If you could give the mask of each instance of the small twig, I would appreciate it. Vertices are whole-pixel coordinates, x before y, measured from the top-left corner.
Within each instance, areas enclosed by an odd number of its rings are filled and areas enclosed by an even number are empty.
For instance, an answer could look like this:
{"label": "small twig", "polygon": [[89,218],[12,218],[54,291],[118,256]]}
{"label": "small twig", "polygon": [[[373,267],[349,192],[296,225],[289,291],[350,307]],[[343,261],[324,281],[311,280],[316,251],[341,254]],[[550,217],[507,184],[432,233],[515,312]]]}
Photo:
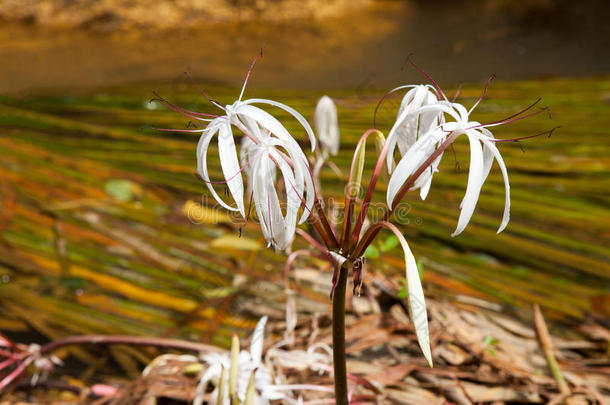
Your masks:
{"label": "small twig", "polygon": [[473,405],[477,404],[476,403],[467,391],[459,379],[454,373],[452,376],[452,377],[454,381],[460,389],[468,401]]}
{"label": "small twig", "polygon": [[538,305],[534,304],[533,308],[534,312],[534,327],[538,341],[546,359],[550,371],[558,386],[559,392],[566,397],[571,395],[571,391],[561,372],[553,351],[553,346],[549,332],[541,311]]}
{"label": "small twig", "polygon": [[175,339],[163,338],[157,338],[133,336],[119,335],[84,335],[80,336],[74,336],[68,337],[51,342],[41,346],[40,351],[41,355],[47,354],[61,347],[69,345],[88,344],[120,344],[161,347],[181,350],[185,350],[199,352],[224,352],[224,350],[211,345]]}

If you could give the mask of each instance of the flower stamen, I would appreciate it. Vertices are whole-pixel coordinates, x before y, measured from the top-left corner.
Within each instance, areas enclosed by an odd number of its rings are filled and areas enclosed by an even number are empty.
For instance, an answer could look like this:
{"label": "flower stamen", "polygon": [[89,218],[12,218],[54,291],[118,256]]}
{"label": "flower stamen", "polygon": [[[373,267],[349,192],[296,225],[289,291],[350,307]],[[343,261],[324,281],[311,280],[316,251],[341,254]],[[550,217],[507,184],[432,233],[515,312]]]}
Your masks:
{"label": "flower stamen", "polygon": [[407,58],[407,61],[421,73],[429,80],[430,80],[439,94],[443,96],[443,98],[447,101],[449,101],[447,97],[438,84],[432,79],[430,75],[428,75],[425,71],[412,61],[411,56],[414,54],[409,54]]}
{"label": "flower stamen", "polygon": [[488,88],[490,84],[495,78],[495,74],[492,74],[488,79],[485,86],[482,94],[468,112],[469,116],[472,112],[478,105],[483,99],[486,95]]}
{"label": "flower stamen", "polygon": [[[204,113],[199,113],[188,110],[171,103],[166,99],[162,97],[155,91],[152,93],[157,97],[150,100],[150,102],[155,101],[159,101],[174,111],[194,119],[204,121],[210,121],[214,118],[219,117],[216,115]],[[199,117],[199,116],[212,117],[212,119]]]}
{"label": "flower stamen", "polygon": [[208,101],[219,108],[223,110],[225,110],[225,109],[222,105],[211,98],[199,87],[191,75],[189,71],[184,72],[184,73],[189,80]]}
{"label": "flower stamen", "polygon": [[265,46],[261,47],[259,52],[255,57],[250,66],[247,72],[242,88],[239,96],[238,101],[239,102],[241,101],[247,84],[251,73],[258,59],[258,58],[263,56],[263,51],[264,47]]}
{"label": "flower stamen", "polygon": [[469,128],[467,129],[472,129],[482,127],[490,127],[495,126],[502,125],[514,122],[527,118],[538,115],[543,112],[545,111],[550,114],[550,111],[549,107],[544,106],[546,107],[541,108],[539,111],[522,116],[518,117],[514,117],[509,119],[493,122],[485,124],[480,124]]}
{"label": "flower stamen", "polygon": [[454,96],[451,100],[452,103],[457,99],[458,95],[459,95],[462,88],[462,83],[459,83],[458,87]]}
{"label": "flower stamen", "polygon": [[548,138],[550,138],[552,134],[556,129],[561,128],[561,126],[556,126],[549,130],[536,134],[522,137],[507,139],[490,139],[489,141],[498,143],[507,142],[518,142],[522,140],[529,139],[537,137],[548,134]]}

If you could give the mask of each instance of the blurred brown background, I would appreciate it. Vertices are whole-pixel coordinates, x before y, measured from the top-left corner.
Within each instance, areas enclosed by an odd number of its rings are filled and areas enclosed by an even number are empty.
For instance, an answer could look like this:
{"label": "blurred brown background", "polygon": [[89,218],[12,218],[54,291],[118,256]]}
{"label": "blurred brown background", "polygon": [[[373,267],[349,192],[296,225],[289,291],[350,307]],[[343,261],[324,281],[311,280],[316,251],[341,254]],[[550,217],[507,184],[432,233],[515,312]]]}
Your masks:
{"label": "blurred brown background", "polygon": [[196,76],[238,84],[242,79],[245,68],[261,46],[265,45],[268,56],[257,70],[252,84],[269,87],[344,88],[388,86],[421,78],[411,69],[403,70],[404,60],[410,53],[440,81],[453,84],[462,81],[483,80],[494,72],[500,79],[527,79],[544,77],[596,75],[610,72],[608,13],[610,6],[602,1],[529,0],[516,2],[503,0],[450,1],[296,0],[167,0],[150,2],[141,0],[0,0],[0,93],[36,90],[56,90],[155,80],[172,80],[188,69]]}

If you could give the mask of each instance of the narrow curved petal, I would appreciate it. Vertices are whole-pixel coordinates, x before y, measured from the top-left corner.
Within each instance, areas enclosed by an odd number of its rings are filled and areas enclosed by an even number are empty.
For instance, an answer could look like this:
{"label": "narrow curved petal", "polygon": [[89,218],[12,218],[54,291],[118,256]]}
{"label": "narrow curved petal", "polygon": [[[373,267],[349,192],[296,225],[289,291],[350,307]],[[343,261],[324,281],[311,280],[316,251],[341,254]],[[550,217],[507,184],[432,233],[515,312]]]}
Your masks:
{"label": "narrow curved petal", "polygon": [[390,207],[396,195],[402,186],[412,174],[434,149],[430,152],[430,145],[435,139],[433,133],[428,133],[414,144],[401,159],[394,170],[389,180],[386,194],[388,207]]}
{"label": "narrow curved petal", "polygon": [[469,120],[469,115],[468,111],[462,104],[458,103],[450,103],[451,106],[456,110],[460,117],[459,121],[466,122],[470,121]]}
{"label": "narrow curved petal", "polygon": [[242,104],[252,104],[259,103],[271,105],[279,108],[284,110],[290,114],[301,124],[308,134],[311,145],[312,151],[315,151],[316,141],[314,133],[311,127],[307,121],[299,112],[292,108],[282,103],[267,99],[261,99],[255,98],[243,101]]}
{"label": "narrow curved petal", "polygon": [[267,130],[276,137],[287,143],[292,144],[300,149],[299,145],[284,126],[277,119],[267,112],[257,107],[242,103],[233,111],[240,117],[248,117]]}
{"label": "narrow curved petal", "polygon": [[[312,211],[315,198],[315,188],[313,180],[313,176],[310,170],[309,171],[309,166],[304,166],[308,169],[304,176],[305,186],[305,209],[299,221],[299,225],[300,224],[304,223],[308,218]],[[306,160],[303,162],[306,164]]]}
{"label": "narrow curved petal", "polygon": [[300,199],[300,203],[304,203],[304,210],[299,222],[299,224],[303,223],[309,216],[313,207],[315,192],[311,171],[305,155],[300,148],[292,143],[287,143],[279,139],[270,139],[269,144],[284,148],[288,153],[293,165],[295,183],[291,188],[295,188],[297,191]]}
{"label": "narrow curved petal", "polygon": [[483,162],[482,179],[482,183],[484,183],[488,176],[490,172],[493,162],[494,158],[494,154],[492,150],[491,146],[495,146],[490,142],[483,142]]}
{"label": "narrow curved petal", "polygon": [[398,142],[399,134],[396,133],[396,131],[392,134],[391,130],[386,141],[388,144],[388,151],[386,157],[386,162],[388,173],[391,174],[395,170],[395,166],[394,155],[396,146]]}
{"label": "narrow curved petal", "polygon": [[230,192],[234,200],[241,215],[245,218],[244,198],[243,199],[244,191],[243,180],[241,174],[241,170],[234,140],[229,123],[220,127],[218,135],[218,144],[221,167]]}
{"label": "narrow curved petal", "polygon": [[430,174],[426,179],[424,183],[420,186],[420,197],[423,201],[424,200],[426,199],[430,189],[432,181],[432,174]]}
{"label": "narrow curved petal", "polygon": [[416,261],[404,236],[398,232],[394,232],[398,238],[403,249],[405,261],[408,298],[410,311],[417,339],[420,347],[430,367],[433,367],[430,345],[428,326],[428,319],[427,312],[423,290]]}
{"label": "narrow curved petal", "polygon": [[276,191],[272,183],[266,190],[267,202],[267,206],[266,208],[270,226],[269,227],[271,231],[271,236],[270,243],[277,251],[286,249],[291,241],[291,236],[287,236],[285,220],[283,216],[279,199]]}
{"label": "narrow curved petal", "polygon": [[253,200],[263,234],[267,242],[277,250],[282,250],[286,249],[291,241],[292,235],[287,235],[285,223],[280,204],[273,180],[269,175],[269,172],[275,164],[264,152],[256,163],[255,171],[253,174]]}
{"label": "narrow curved petal", "polygon": [[278,152],[273,150],[268,153],[276,160],[284,180],[284,186],[286,194],[286,212],[283,226],[285,230],[287,239],[292,240],[295,231],[298,213],[299,208],[302,202],[302,185],[298,188],[292,171],[287,162],[280,157]]}
{"label": "narrow curved petal", "polygon": [[250,352],[251,358],[253,362],[256,368],[261,362],[263,348],[265,329],[266,324],[267,320],[267,316],[263,316],[258,322],[255,328],[251,339]]}
{"label": "narrow curved petal", "polygon": [[485,145],[490,144],[489,146],[495,158],[499,165],[503,176],[505,187],[505,205],[502,222],[497,232],[498,233],[502,232],[506,227],[510,219],[510,187],[509,183],[507,170],[505,164],[501,155],[496,146],[491,142],[486,142]]}
{"label": "narrow curved petal", "polygon": [[426,105],[419,108],[417,112],[419,113],[432,112],[441,113],[445,113],[451,116],[455,120],[459,122],[463,122],[462,118],[459,113],[454,107],[454,104],[460,105],[456,103],[449,103],[445,101],[438,101],[437,103]]}
{"label": "narrow curved petal", "polygon": [[207,153],[211,140],[220,128],[216,126],[210,128],[210,131],[204,132],[202,136],[200,137],[197,148],[197,168],[198,172],[204,181],[206,185],[217,202],[226,209],[232,211],[239,211],[239,208],[232,207],[222,200],[215,190],[209,177],[207,165]]}
{"label": "narrow curved petal", "polygon": [[264,238],[268,241],[271,240],[271,233],[265,211],[265,204],[262,202],[266,200],[265,193],[265,189],[269,183],[266,174],[269,170],[268,167],[269,159],[263,153],[259,159],[253,163],[252,188],[254,205]]}
{"label": "narrow curved petal", "polygon": [[[435,130],[436,126],[433,119],[427,118],[425,125],[428,125],[429,127],[422,126],[417,117],[439,117],[443,113],[447,113],[457,119],[459,118],[459,114],[449,106],[441,102],[436,102],[414,108],[403,108],[399,113],[395,123],[388,134],[387,141],[389,145],[388,153],[386,157],[386,164],[390,173],[391,171],[395,147],[401,137],[409,137],[413,139],[419,138],[429,132]],[[405,127],[405,125],[410,125],[410,128]],[[411,91],[418,90],[413,88]],[[405,145],[407,148],[409,145]]]}
{"label": "narrow curved petal", "polygon": [[476,133],[472,131],[466,131],[470,144],[470,150],[471,154],[470,163],[469,174],[466,192],[461,204],[461,210],[457,227],[452,236],[456,236],[464,230],[472,216],[478,200],[482,184],[483,168],[483,153],[481,144]]}
{"label": "narrow curved petal", "polygon": [[244,125],[251,133],[255,138],[260,140],[266,138],[264,131],[261,131],[260,127],[259,126],[255,120],[248,116],[240,116],[240,120],[242,121]]}
{"label": "narrow curved petal", "polygon": [[[254,143],[248,136],[243,136],[240,147],[240,160],[247,177],[247,196],[252,192],[252,179],[254,163],[259,156],[265,151]],[[275,181],[276,178],[276,172],[274,169],[270,174]]]}
{"label": "narrow curved petal", "polygon": [[[494,139],[493,133],[485,128],[478,128],[473,130],[480,134],[480,139],[483,143],[483,156],[484,164],[482,181],[484,182],[487,178],[490,172],[491,168],[493,164],[494,156],[490,146],[495,146],[493,142],[489,142],[488,139]],[[475,123],[479,126],[481,124]]]}

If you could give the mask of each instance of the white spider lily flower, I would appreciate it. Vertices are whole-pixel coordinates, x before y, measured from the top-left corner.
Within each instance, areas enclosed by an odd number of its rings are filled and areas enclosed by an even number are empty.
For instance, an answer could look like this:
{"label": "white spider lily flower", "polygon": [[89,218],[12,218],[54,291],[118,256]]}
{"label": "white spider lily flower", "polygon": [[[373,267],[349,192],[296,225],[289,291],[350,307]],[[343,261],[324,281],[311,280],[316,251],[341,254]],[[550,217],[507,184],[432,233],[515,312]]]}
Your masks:
{"label": "white spider lily flower", "polygon": [[510,189],[506,167],[502,158],[495,144],[496,141],[487,127],[499,125],[504,122],[496,122],[488,124],[482,124],[469,120],[469,115],[477,104],[468,111],[462,104],[445,101],[441,101],[435,104],[421,107],[412,114],[421,114],[431,112],[445,114],[456,121],[447,122],[429,131],[415,142],[404,155],[396,167],[388,183],[387,198],[388,206],[392,204],[394,198],[402,186],[419,166],[434,152],[436,146],[450,136],[466,135],[469,139],[471,155],[468,180],[466,191],[460,206],[461,210],[456,230],[451,235],[456,236],[464,230],[473,214],[480,192],[481,188],[489,173],[494,160],[498,162],[504,179],[505,187],[505,207],[502,222],[497,232],[504,230],[510,219]]}
{"label": "white spider lily flower", "polygon": [[[241,172],[249,162],[244,162],[240,165],[237,154],[232,127],[236,127],[249,136],[254,144],[269,135],[294,149],[301,150],[297,142],[277,119],[265,111],[251,104],[258,103],[266,103],[285,110],[294,116],[305,129],[312,144],[312,149],[315,148],[315,138],[311,128],[302,115],[284,104],[270,100],[262,99],[251,99],[243,101],[238,100],[233,104],[224,107],[225,115],[212,119],[202,133],[197,149],[198,172],[205,182],[218,203],[228,210],[237,211],[245,218],[244,190]],[[221,166],[226,184],[237,207],[233,207],[225,202],[217,193],[213,187],[214,182],[210,181],[207,164],[207,154],[211,140],[218,134],[218,150]]]}
{"label": "white spider lily flower", "polygon": [[[297,142],[277,119],[254,104],[266,104],[282,109],[294,117],[305,130],[309,138],[313,152],[316,142],[313,131],[303,116],[287,105],[268,99],[255,99],[241,100],[247,81],[247,77],[239,98],[232,104],[223,106],[211,100],[215,105],[225,111],[224,115],[211,118],[203,118],[188,110],[178,109],[183,114],[202,121],[209,121],[200,138],[197,149],[197,166],[198,172],[219,204],[229,210],[238,212],[246,219],[242,171],[246,170],[249,183],[249,188],[264,235],[269,244],[278,250],[283,250],[289,247],[295,231],[297,217],[300,206],[305,206],[299,223],[305,222],[313,206],[315,191],[307,159]],[[218,134],[218,152],[224,181],[212,182],[208,172],[207,156],[210,142]],[[283,213],[275,186],[274,173],[277,167],[280,171],[284,180],[286,199],[285,214]],[[242,162],[239,161],[232,127],[239,129],[251,142],[245,142],[246,149],[242,154]],[[214,184],[226,184],[236,207],[224,201],[214,189]]]}
{"label": "white spider lily flower", "polygon": [[340,142],[340,138],[336,105],[330,97],[324,95],[319,100],[316,106],[314,114],[314,124],[319,140],[323,156],[326,157],[330,154],[334,156],[338,154]]}
{"label": "white spider lily flower", "polygon": [[[264,333],[267,317],[263,316],[259,321],[254,331],[249,351],[243,350],[239,353],[238,362],[237,384],[236,389],[240,402],[244,402],[250,377],[254,371],[254,379],[255,391],[253,403],[257,405],[267,405],[274,400],[291,400],[283,390],[275,389],[281,384],[275,383],[270,370],[262,361],[262,356]],[[197,389],[198,393],[204,393],[209,382],[215,385],[215,389],[209,397],[209,404],[216,404],[218,393],[218,385],[221,377],[221,373],[225,372],[225,381],[228,381],[231,364],[230,353],[210,353],[203,356],[202,359],[208,367],[201,377]],[[229,392],[225,389],[224,405],[229,403]]]}
{"label": "white spider lily flower", "polygon": [[[439,102],[433,86],[427,85],[409,85],[395,88],[391,92],[406,88],[410,89],[403,98],[398,112],[396,121],[388,137],[389,147],[387,157],[387,162],[388,172],[391,173],[394,160],[394,153],[397,145],[401,156],[405,155],[417,140],[421,138],[432,129],[438,127],[443,121],[443,114],[433,111],[424,111],[417,113],[422,106],[429,105],[433,105]],[[441,156],[431,165],[431,170],[424,173],[418,178],[412,189],[420,189],[420,196],[423,201],[426,198],[431,185],[433,173],[437,171]],[[428,144],[428,150],[431,154],[434,150],[434,144]]]}

